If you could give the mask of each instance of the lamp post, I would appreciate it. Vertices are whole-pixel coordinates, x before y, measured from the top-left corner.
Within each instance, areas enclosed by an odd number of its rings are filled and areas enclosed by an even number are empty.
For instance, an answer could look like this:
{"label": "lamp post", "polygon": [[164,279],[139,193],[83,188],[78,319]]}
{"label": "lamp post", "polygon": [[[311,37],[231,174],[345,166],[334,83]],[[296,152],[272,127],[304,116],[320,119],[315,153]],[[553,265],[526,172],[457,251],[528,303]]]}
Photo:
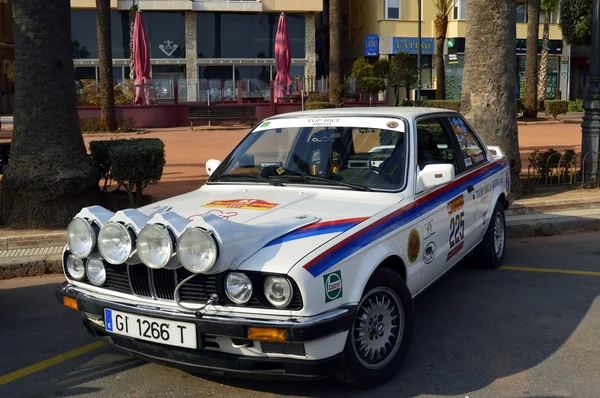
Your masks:
{"label": "lamp post", "polygon": [[416,100],[420,102],[421,96],[422,81],[421,74],[421,49],[422,29],[421,25],[422,11],[422,0],[417,0],[418,6],[418,39],[417,60],[418,75],[417,76],[418,80],[417,85],[418,83],[417,90],[417,96]]}
{"label": "lamp post", "polygon": [[[586,174],[583,177],[588,181],[591,176],[598,177],[598,154],[600,151],[600,56],[599,52],[600,40],[600,0],[593,0],[592,11],[591,47],[589,77],[589,83],[587,93],[583,104],[584,112],[582,127],[582,156],[588,155],[584,164],[591,161],[591,167],[585,167]],[[595,154],[590,154],[595,151]]]}

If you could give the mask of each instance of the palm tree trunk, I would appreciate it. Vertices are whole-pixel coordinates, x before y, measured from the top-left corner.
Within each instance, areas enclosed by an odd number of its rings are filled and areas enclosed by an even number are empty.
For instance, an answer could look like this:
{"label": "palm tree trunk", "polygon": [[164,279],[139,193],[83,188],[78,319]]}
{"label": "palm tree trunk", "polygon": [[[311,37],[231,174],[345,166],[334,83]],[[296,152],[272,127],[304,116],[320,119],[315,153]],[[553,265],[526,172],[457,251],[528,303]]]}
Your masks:
{"label": "palm tree trunk", "polygon": [[537,78],[538,74],[537,67],[537,48],[539,33],[539,24],[540,0],[529,0],[527,3],[527,16],[528,20],[526,60],[525,87],[524,109],[523,116],[527,118],[537,118],[538,109],[537,108]]}
{"label": "palm tree trunk", "polygon": [[468,0],[469,20],[467,27],[465,49],[465,62],[463,78],[461,111],[474,126],[488,145],[497,145],[506,153],[510,166],[512,182],[512,192],[518,194],[521,189],[519,177],[521,169],[516,116],[516,87],[514,75],[516,68],[516,0]]}
{"label": "palm tree trunk", "polygon": [[2,221],[14,227],[35,228],[64,228],[72,217],[83,207],[97,202],[99,191],[99,173],[87,153],[79,127],[74,80],[74,72],[71,33],[70,0],[56,0],[45,2],[34,0],[13,0],[14,41],[15,45],[15,105],[11,157],[2,180]]}
{"label": "palm tree trunk", "polygon": [[435,21],[436,33],[436,100],[445,100],[445,92],[446,88],[445,79],[445,72],[444,47],[448,23],[448,15],[438,14]]}
{"label": "palm tree trunk", "polygon": [[547,11],[545,17],[543,32],[542,51],[540,65],[540,74],[538,88],[538,102],[541,103],[545,99],[545,95],[547,83],[548,52],[549,34],[549,27],[550,11]]}
{"label": "palm tree trunk", "polygon": [[96,0],[97,14],[97,33],[99,57],[100,87],[101,119],[104,131],[114,131],[118,128],[115,110],[115,106],[113,82],[112,55],[111,30],[111,23],[110,0]]}
{"label": "palm tree trunk", "polygon": [[342,33],[341,18],[341,0],[329,0],[329,43],[330,47],[329,62],[329,102],[337,105],[340,101],[340,92],[337,88],[343,84],[342,75],[341,48]]}

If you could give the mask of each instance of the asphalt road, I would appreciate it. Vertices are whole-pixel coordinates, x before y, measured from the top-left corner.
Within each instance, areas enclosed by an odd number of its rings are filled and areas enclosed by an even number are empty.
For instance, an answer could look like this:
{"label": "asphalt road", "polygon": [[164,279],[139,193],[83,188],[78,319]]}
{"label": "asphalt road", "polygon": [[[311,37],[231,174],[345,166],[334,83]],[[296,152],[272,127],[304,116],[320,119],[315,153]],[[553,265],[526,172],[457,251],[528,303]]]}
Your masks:
{"label": "asphalt road", "polygon": [[[367,391],[352,390],[332,380],[307,383],[196,377],[183,372],[133,359],[109,347],[97,344],[83,329],[79,314],[59,305],[54,298],[54,288],[62,279],[57,277],[0,281],[0,397],[49,397],[62,396],[111,397],[193,397],[215,396],[252,398],[274,396],[407,397],[419,396],[488,397],[599,397],[600,391],[600,232],[568,236],[510,241],[505,266],[519,269],[482,270],[465,264],[451,272],[416,301],[417,318],[415,339],[402,371],[395,380],[375,390]],[[546,272],[553,270],[566,270],[573,273]]]}

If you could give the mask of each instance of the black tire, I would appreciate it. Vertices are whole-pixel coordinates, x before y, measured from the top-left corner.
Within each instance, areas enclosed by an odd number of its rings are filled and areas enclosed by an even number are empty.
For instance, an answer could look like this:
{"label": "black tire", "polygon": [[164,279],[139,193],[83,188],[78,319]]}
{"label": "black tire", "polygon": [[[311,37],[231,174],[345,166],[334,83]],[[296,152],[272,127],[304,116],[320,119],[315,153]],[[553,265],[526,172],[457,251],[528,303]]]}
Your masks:
{"label": "black tire", "polygon": [[[414,324],[414,309],[411,295],[403,279],[394,271],[384,268],[379,268],[373,274],[367,284],[363,293],[356,318],[346,340],[341,368],[337,375],[337,379],[354,387],[367,388],[375,387],[387,382],[397,374],[408,352],[412,339]],[[391,348],[387,350],[389,354],[382,360],[383,364],[372,363],[365,365],[369,358],[363,359],[361,355],[380,350],[360,349],[356,348],[359,331],[363,328],[371,330],[372,337],[365,336],[364,347],[368,344],[381,344],[389,343]],[[391,304],[394,299],[396,308],[397,322],[393,322],[393,312],[385,302],[386,296]],[[376,299],[381,299],[384,305],[377,308],[369,306]],[[372,317],[361,325],[361,315],[367,315]],[[385,321],[389,316],[391,327],[385,327]],[[385,317],[377,314],[377,310],[389,314]],[[396,339],[389,333],[396,331]],[[366,325],[375,318],[370,327]],[[380,329],[379,324],[384,324]],[[393,347],[390,339],[394,342]],[[402,329],[402,334],[398,333]],[[369,343],[365,339],[369,339]]]}
{"label": "black tire", "polygon": [[[503,263],[505,254],[506,242],[506,220],[503,205],[497,201],[487,229],[483,239],[474,251],[475,261],[479,266],[487,268],[499,268]],[[502,241],[500,250],[498,253],[496,246],[496,241],[495,232],[499,222],[500,223],[501,231],[501,237]]]}

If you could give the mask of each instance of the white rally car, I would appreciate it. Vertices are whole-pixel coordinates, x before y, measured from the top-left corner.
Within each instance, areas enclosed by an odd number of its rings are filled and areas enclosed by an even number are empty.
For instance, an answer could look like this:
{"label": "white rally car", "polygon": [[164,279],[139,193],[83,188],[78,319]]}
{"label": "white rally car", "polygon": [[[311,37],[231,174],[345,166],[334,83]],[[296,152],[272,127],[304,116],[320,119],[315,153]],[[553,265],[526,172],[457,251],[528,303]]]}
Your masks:
{"label": "white rally car", "polygon": [[284,114],[266,119],[254,128],[223,161],[207,161],[208,182],[198,190],[143,207],[113,213],[98,206],[81,209],[69,226],[63,263],[67,281],[56,290],[59,302],[81,312],[89,334],[139,357],[194,372],[206,371],[221,374],[253,374],[313,378],[332,376],[356,386],[371,387],[387,381],[397,372],[408,351],[413,332],[413,298],[472,251],[482,266],[497,267],[503,262],[505,247],[505,212],[510,184],[508,164],[499,147],[487,147],[460,114],[440,109],[412,108],[333,109]]}

